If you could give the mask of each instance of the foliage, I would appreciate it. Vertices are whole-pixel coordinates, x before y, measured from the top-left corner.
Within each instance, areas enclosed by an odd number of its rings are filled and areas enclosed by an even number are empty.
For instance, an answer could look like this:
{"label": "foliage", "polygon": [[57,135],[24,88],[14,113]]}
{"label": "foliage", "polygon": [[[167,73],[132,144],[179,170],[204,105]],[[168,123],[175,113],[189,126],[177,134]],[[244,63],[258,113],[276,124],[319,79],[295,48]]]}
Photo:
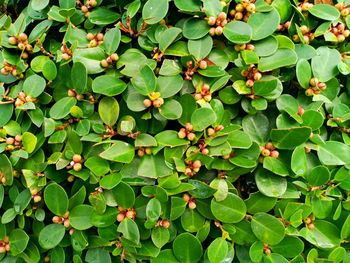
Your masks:
{"label": "foliage", "polygon": [[212,262],[350,262],[350,131],[349,60],[350,10],[348,0],[328,1],[250,0],[103,0],[29,0],[0,0],[2,14],[0,18],[0,182],[0,258],[1,262],[139,262]]}

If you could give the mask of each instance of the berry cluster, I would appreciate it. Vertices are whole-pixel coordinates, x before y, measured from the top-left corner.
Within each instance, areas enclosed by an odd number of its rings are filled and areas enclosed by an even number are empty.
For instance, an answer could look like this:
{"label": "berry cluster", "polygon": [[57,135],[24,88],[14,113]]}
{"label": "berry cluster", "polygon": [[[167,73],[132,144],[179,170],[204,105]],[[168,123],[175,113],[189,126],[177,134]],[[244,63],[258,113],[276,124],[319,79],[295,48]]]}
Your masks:
{"label": "berry cluster", "polygon": [[23,51],[25,50],[29,52],[30,52],[33,50],[33,46],[28,43],[28,36],[24,33],[20,33],[17,37],[13,36],[8,39],[9,44],[13,45],[17,45],[18,48]]}
{"label": "berry cluster", "polygon": [[84,99],[84,95],[80,94],[76,94],[78,93],[73,89],[69,89],[67,93],[68,96],[70,97],[74,97],[79,101],[83,100]]}
{"label": "berry cluster", "polygon": [[17,148],[21,148],[22,146],[22,137],[21,135],[17,135],[14,137],[8,137],[6,138],[6,142],[5,142],[7,145],[5,149],[6,150],[10,151],[15,149]]}
{"label": "berry cluster", "polygon": [[[315,37],[313,32],[310,32],[310,30],[306,25],[302,25],[300,28],[300,30],[303,36],[303,41],[305,44],[309,44],[314,38]],[[296,42],[300,42],[301,40],[298,34],[296,34],[292,36],[293,41]]]}
{"label": "berry cluster", "polygon": [[5,253],[10,251],[9,237],[8,236],[4,236],[2,240],[0,240],[0,253]]}
{"label": "berry cluster", "polygon": [[168,229],[170,226],[170,222],[168,220],[164,219],[163,220],[159,220],[156,224],[155,227],[164,227],[162,228]]}
{"label": "berry cluster", "polygon": [[32,98],[30,95],[26,95],[22,90],[18,95],[16,99],[15,104],[16,107],[20,107],[21,106],[27,102],[35,102],[33,103],[37,102],[37,99]]}
{"label": "berry cluster", "polygon": [[321,92],[327,88],[327,87],[326,83],[322,82],[321,82],[316,78],[315,77],[311,79],[309,83],[310,85],[311,86],[307,89],[306,89],[305,93],[307,96],[311,96],[320,94]]}
{"label": "berry cluster", "polygon": [[298,3],[297,9],[305,15],[312,6],[313,8],[313,4],[308,2],[307,0],[306,0],[303,2]]}
{"label": "berry cluster", "polygon": [[182,139],[186,138],[186,136],[188,140],[192,141],[194,140],[196,136],[194,132],[193,131],[193,127],[191,123],[186,123],[185,128],[181,128],[179,132],[178,133],[178,137]]}
{"label": "berry cluster", "polygon": [[248,69],[242,71],[241,74],[241,75],[247,79],[246,82],[246,86],[252,88],[254,84],[254,82],[260,80],[262,78],[262,74],[260,73],[255,65],[251,65]]}
{"label": "berry cluster", "polygon": [[267,157],[269,156],[274,158],[278,158],[279,157],[279,153],[276,149],[271,142],[269,142],[263,146],[260,147],[261,153],[263,157]]}
{"label": "berry cluster", "polygon": [[313,215],[311,215],[303,220],[307,228],[311,230],[314,229],[315,225],[314,227],[315,216]]}
{"label": "berry cluster", "polygon": [[164,103],[164,99],[160,97],[160,93],[158,92],[153,92],[149,94],[149,99],[145,99],[143,102],[145,107],[148,108],[152,106],[152,105],[157,108],[161,107]]}
{"label": "berry cluster", "polygon": [[223,31],[223,27],[228,23],[227,16],[225,12],[220,12],[218,16],[216,18],[212,16],[208,18],[208,23],[211,27],[212,26],[209,31],[210,36],[219,35],[217,36],[222,35]]}
{"label": "berry cluster", "polygon": [[32,198],[35,204],[36,203],[37,203],[41,201],[42,200],[41,193],[38,189],[32,189],[31,192]]}
{"label": "berry cluster", "polygon": [[255,3],[254,5],[255,0],[243,0],[242,2],[237,4],[234,9],[230,11],[230,16],[234,18],[234,20],[239,20],[248,21],[249,16],[253,13],[255,13],[255,8],[256,10]]}
{"label": "berry cluster", "polygon": [[146,153],[146,155],[151,155],[152,153],[152,148],[148,147],[142,148],[144,147],[140,147],[137,151],[137,153],[139,157],[143,157]]}
{"label": "berry cluster", "polygon": [[88,33],[87,35],[87,39],[91,41],[90,42],[88,46],[89,47],[95,47],[102,44],[103,42],[104,34],[102,33],[98,33],[95,35],[91,33]]}
{"label": "berry cluster", "polygon": [[85,4],[81,6],[81,11],[84,13],[85,17],[88,17],[92,8],[97,6],[97,1],[95,0],[87,0]]}
{"label": "berry cluster", "polygon": [[119,212],[116,219],[119,222],[123,221],[126,217],[127,218],[134,220],[136,216],[136,212],[134,208],[125,209],[121,207],[118,207]]}
{"label": "berry cluster", "polygon": [[6,182],[6,178],[4,173],[2,172],[0,172],[0,182],[1,184],[5,184]]}
{"label": "berry cluster", "polygon": [[343,23],[338,23],[337,25],[333,26],[331,26],[330,30],[329,28],[329,32],[333,33],[337,38],[338,42],[344,42],[346,38],[350,36],[350,30],[346,29],[346,25]]}
{"label": "berry cluster", "polygon": [[67,61],[68,60],[72,58],[72,50],[69,48],[68,48],[66,44],[63,44],[60,50],[61,50],[62,54],[62,59]]}
{"label": "berry cluster", "polygon": [[265,255],[270,255],[271,254],[271,250],[268,244],[264,244],[263,247],[263,251]]}
{"label": "berry cluster", "polygon": [[217,134],[216,133],[224,129],[224,126],[222,125],[218,125],[217,127],[213,128],[208,128],[207,131],[207,136],[212,137],[213,137]]}
{"label": "berry cluster", "polygon": [[183,199],[187,204],[190,209],[195,209],[196,207],[196,200],[189,195],[190,194],[185,193],[183,196]]}
{"label": "berry cluster", "polygon": [[185,175],[189,177],[195,176],[194,175],[198,172],[199,172],[201,165],[202,165],[200,160],[191,161],[189,160],[184,162],[186,163]]}
{"label": "berry cluster", "polygon": [[204,83],[204,84],[200,86],[196,89],[196,93],[194,95],[195,100],[197,101],[203,99],[208,102],[211,101],[212,98],[210,90],[210,86],[208,84]]}
{"label": "berry cluster", "polygon": [[81,155],[77,154],[74,154],[72,158],[72,160],[68,166],[65,168],[69,169],[73,168],[74,171],[80,171],[82,168],[83,159]]}
{"label": "berry cluster", "polygon": [[24,77],[23,73],[19,73],[17,70],[17,67],[18,66],[9,64],[6,60],[3,60],[3,68],[1,68],[0,73],[3,75],[7,75],[11,74],[15,77],[23,78]]}
{"label": "berry cluster", "polygon": [[108,57],[100,62],[102,67],[106,68],[110,66],[111,64],[119,59],[119,56],[115,53],[112,54]]}
{"label": "berry cluster", "polygon": [[341,2],[343,3],[338,3],[334,6],[340,11],[342,17],[345,17],[349,15],[350,13],[350,7],[349,5],[345,5],[345,3]]}
{"label": "berry cluster", "polygon": [[208,155],[209,154],[209,150],[205,147],[207,147],[207,144],[206,144],[204,139],[200,139],[198,142],[199,151],[204,155]]}
{"label": "berry cluster", "polygon": [[255,48],[256,47],[252,44],[240,44],[242,45],[236,44],[234,47],[234,49],[238,52],[245,50],[254,50]]}
{"label": "berry cluster", "polygon": [[63,224],[64,226],[64,227],[68,228],[70,226],[69,217],[69,211],[68,211],[62,216],[55,216],[52,218],[52,222],[56,224]]}
{"label": "berry cluster", "polygon": [[280,31],[288,30],[288,29],[290,26],[291,22],[289,21],[286,22],[282,24],[278,25],[277,30]]}

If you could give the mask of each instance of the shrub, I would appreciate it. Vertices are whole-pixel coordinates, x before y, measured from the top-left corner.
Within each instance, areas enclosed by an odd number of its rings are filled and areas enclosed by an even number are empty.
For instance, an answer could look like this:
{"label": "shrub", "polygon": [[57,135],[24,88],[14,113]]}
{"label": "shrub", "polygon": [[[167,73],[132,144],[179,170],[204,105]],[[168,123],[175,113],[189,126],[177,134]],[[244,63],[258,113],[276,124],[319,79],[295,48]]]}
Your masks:
{"label": "shrub", "polygon": [[212,262],[350,262],[350,147],[349,44],[350,10],[348,0],[335,3],[331,1],[245,0],[141,0],[58,0],[0,0],[2,14],[0,18],[0,95],[0,201],[1,213],[0,236],[0,262],[153,262]]}

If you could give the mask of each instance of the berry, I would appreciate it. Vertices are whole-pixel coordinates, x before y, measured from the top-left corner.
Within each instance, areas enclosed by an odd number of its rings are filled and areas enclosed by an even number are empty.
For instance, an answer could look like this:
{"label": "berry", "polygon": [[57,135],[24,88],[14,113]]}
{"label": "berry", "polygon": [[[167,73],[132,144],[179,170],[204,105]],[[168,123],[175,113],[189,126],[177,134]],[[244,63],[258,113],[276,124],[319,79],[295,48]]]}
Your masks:
{"label": "berry", "polygon": [[204,155],[208,155],[209,154],[209,150],[206,148],[205,148],[201,150],[201,153]]}
{"label": "berry", "polygon": [[223,21],[227,18],[227,16],[225,12],[220,12],[218,16],[218,20]]}
{"label": "berry", "polygon": [[75,163],[73,166],[73,170],[76,171],[80,171],[82,168],[82,164],[80,163]]}
{"label": "berry", "polygon": [[215,34],[215,29],[213,26],[211,29],[210,27],[209,34],[210,36],[214,36]]}
{"label": "berry", "polygon": [[219,36],[220,34],[221,36],[223,32],[223,28],[221,26],[217,26],[219,27],[216,27],[215,32],[215,34]]}
{"label": "berry", "polygon": [[83,13],[87,13],[88,11],[88,6],[87,8],[84,4],[81,8],[81,10]]}
{"label": "berry", "polygon": [[193,141],[195,139],[196,135],[195,134],[191,132],[192,133],[187,134],[187,138],[188,140]]}
{"label": "berry", "polygon": [[178,132],[178,136],[180,139],[184,139],[186,136],[187,135],[185,131],[181,130]]}
{"label": "berry", "polygon": [[268,155],[269,157],[271,152],[269,151],[271,150],[265,149],[263,150],[261,151],[263,152],[261,152],[263,156],[267,157]]}
{"label": "berry", "polygon": [[128,217],[129,219],[133,219],[135,215],[134,212],[135,211],[130,210],[128,212],[127,210],[126,217]]}
{"label": "berry", "polygon": [[273,150],[272,152],[271,150],[270,156],[274,158],[278,158],[279,156],[279,152],[275,150]]}
{"label": "berry", "polygon": [[69,89],[67,93],[68,96],[71,97],[76,97],[77,94],[76,93],[73,89]]}
{"label": "berry", "polygon": [[195,100],[197,101],[201,99],[202,99],[202,95],[200,93],[196,93],[194,96]]}
{"label": "berry", "polygon": [[323,82],[321,82],[317,84],[317,87],[322,90],[326,89],[327,85]]}
{"label": "berry", "polygon": [[17,43],[17,38],[15,37],[10,37],[8,40],[9,44],[14,45],[18,44]]}
{"label": "berry", "polygon": [[111,54],[110,58],[114,61],[120,60],[119,59],[119,58],[118,54],[114,53],[112,54]]}
{"label": "berry", "polygon": [[188,206],[190,209],[195,209],[196,207],[196,203],[193,201],[189,201]]}
{"label": "berry", "polygon": [[299,106],[298,109],[297,115],[298,114],[300,116],[302,116],[303,115],[305,111],[303,107]]}
{"label": "berry", "polygon": [[19,40],[21,41],[25,41],[29,38],[28,37],[25,33],[21,33],[18,37]]}
{"label": "berry", "polygon": [[69,54],[65,53],[62,54],[62,59],[65,60],[69,60],[71,57]]}
{"label": "berry", "polygon": [[245,11],[244,10],[244,6],[243,5],[239,3],[239,4],[236,5],[235,10],[239,12]]}
{"label": "berry", "polygon": [[310,83],[311,86],[316,86],[319,82],[320,81],[316,78],[312,78],[309,83]]}
{"label": "berry", "polygon": [[262,78],[262,74],[260,72],[256,72],[255,74],[254,72],[254,80],[257,81],[261,79]]}
{"label": "berry", "polygon": [[193,125],[190,123],[186,123],[185,125],[185,129],[188,131],[192,131],[193,129]]}
{"label": "berry", "polygon": [[252,44],[247,44],[246,47],[247,50],[254,50],[255,48],[256,47]]}
{"label": "berry", "polygon": [[72,160],[76,163],[81,163],[82,159],[82,156],[78,154],[74,154]]}
{"label": "berry", "polygon": [[88,40],[93,40],[95,38],[94,34],[90,33],[88,33],[87,36],[86,36]]}
{"label": "berry", "polygon": [[300,28],[300,29],[303,35],[304,34],[305,34],[309,32],[309,28],[305,25],[302,25]]}
{"label": "berry", "polygon": [[199,160],[197,160],[193,162],[193,167],[196,168],[200,168],[201,166],[201,161]]}
{"label": "berry", "polygon": [[341,11],[341,15],[344,16],[348,16],[350,12],[348,9],[344,9]]}
{"label": "berry", "polygon": [[307,217],[304,221],[306,225],[307,223],[307,225],[311,223],[312,223],[312,221],[310,217]]}
{"label": "berry", "polygon": [[52,222],[57,224],[61,222],[61,218],[57,216],[55,216],[52,218]]}
{"label": "berry", "polygon": [[102,41],[104,36],[103,33],[98,33],[96,36],[96,37],[98,41]]}
{"label": "berry", "polygon": [[167,220],[162,220],[161,223],[162,227],[166,229],[168,229],[170,226],[170,222]]}
{"label": "berry", "polygon": [[256,6],[255,8],[255,4],[251,3],[246,7],[247,12],[251,13],[255,12]]}
{"label": "berry", "polygon": [[22,136],[20,135],[16,135],[15,137],[15,141],[20,142],[22,141]]}
{"label": "berry", "polygon": [[246,81],[246,86],[249,87],[253,87],[254,85],[254,81],[250,79]]}
{"label": "berry", "polygon": [[0,254],[5,253],[6,252],[6,248],[4,246],[0,246]]}
{"label": "berry", "polygon": [[207,135],[210,136],[214,136],[216,132],[213,128],[208,128],[207,131]]}
{"label": "berry", "polygon": [[315,227],[313,223],[311,223],[307,225],[307,227],[309,230],[313,230]]}
{"label": "berry", "polygon": [[157,108],[162,107],[160,106],[164,104],[164,100],[161,98],[157,98],[157,99],[153,101],[153,106]]}
{"label": "berry", "polygon": [[339,42],[344,42],[345,40],[345,36],[343,34],[339,34],[338,36],[337,34],[337,38]]}
{"label": "berry", "polygon": [[149,99],[145,99],[143,102],[144,106],[147,108],[151,106],[152,105],[152,101]]}
{"label": "berry", "polygon": [[23,43],[20,43],[16,46],[21,50],[25,50],[25,46],[26,47]]}
{"label": "berry", "polygon": [[306,90],[305,93],[306,96],[310,96],[314,95],[314,91],[310,88]]}
{"label": "berry", "polygon": [[214,17],[209,17],[208,20],[208,24],[212,26],[216,24],[216,18]]}
{"label": "berry", "polygon": [[193,174],[192,169],[190,168],[186,168],[185,171],[185,175],[190,176],[194,175]]}
{"label": "berry", "polygon": [[209,94],[210,95],[205,95],[204,98],[205,101],[209,102],[212,98],[213,97]]}
{"label": "berry", "polygon": [[199,68],[202,69],[206,69],[207,67],[207,62],[205,60],[201,60],[199,63]]}
{"label": "berry", "polygon": [[123,213],[119,213],[117,216],[117,221],[120,222],[124,220],[125,216],[125,214]]}
{"label": "berry", "polygon": [[14,138],[10,137],[6,139],[6,144],[10,145],[14,144],[15,140]]}
{"label": "berry", "polygon": [[70,226],[70,222],[69,219],[65,219],[63,223],[64,227],[68,228]]}
{"label": "berry", "polygon": [[146,149],[145,147],[145,152],[147,155],[151,155],[152,153],[152,149],[148,147]]}
{"label": "berry", "polygon": [[42,196],[37,195],[36,194],[33,198],[34,203],[36,203],[40,202],[42,198],[40,197]]}
{"label": "berry", "polygon": [[191,199],[189,195],[185,193],[183,196],[183,200],[188,203],[190,199]]}

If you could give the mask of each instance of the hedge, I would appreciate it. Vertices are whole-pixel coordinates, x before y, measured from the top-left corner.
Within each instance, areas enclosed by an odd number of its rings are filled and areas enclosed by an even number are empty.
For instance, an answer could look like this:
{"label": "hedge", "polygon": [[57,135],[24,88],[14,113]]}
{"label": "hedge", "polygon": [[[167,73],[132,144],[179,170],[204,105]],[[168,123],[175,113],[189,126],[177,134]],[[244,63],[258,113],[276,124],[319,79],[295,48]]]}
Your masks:
{"label": "hedge", "polygon": [[350,262],[350,44],[350,0],[306,0],[143,0],[0,0],[0,176],[0,262],[72,262],[106,263],[110,262],[193,263],[261,262],[265,263],[304,262]]}

